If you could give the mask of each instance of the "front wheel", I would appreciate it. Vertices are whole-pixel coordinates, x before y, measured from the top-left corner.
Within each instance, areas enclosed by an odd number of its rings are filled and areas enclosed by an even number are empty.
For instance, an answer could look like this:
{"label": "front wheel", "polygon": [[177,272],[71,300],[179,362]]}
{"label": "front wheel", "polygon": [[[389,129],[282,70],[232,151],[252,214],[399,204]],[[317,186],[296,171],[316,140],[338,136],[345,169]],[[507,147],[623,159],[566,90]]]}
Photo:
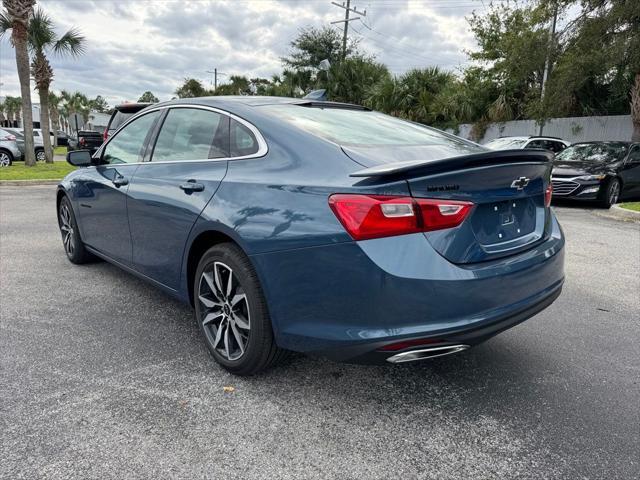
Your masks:
{"label": "front wheel", "polygon": [[613,205],[617,203],[619,199],[621,190],[621,184],[618,178],[611,178],[607,183],[604,189],[601,190],[601,194],[600,205],[605,208],[609,208]]}
{"label": "front wheel", "polygon": [[45,151],[43,150],[36,150],[36,161],[44,161],[46,160]]}
{"label": "front wheel", "polygon": [[81,264],[86,263],[94,259],[93,255],[87,251],[81,239],[76,220],[71,203],[68,197],[64,196],[61,200],[58,210],[58,221],[63,243],[64,249],[67,256],[70,261],[75,264]]}
{"label": "front wheel", "polygon": [[257,276],[248,258],[234,243],[223,243],[210,248],[201,258],[195,276],[193,289],[196,320],[204,336],[209,351],[216,361],[230,372],[239,375],[249,375],[257,373],[271,366],[281,359],[285,352],[275,344],[272,327],[265,299]]}

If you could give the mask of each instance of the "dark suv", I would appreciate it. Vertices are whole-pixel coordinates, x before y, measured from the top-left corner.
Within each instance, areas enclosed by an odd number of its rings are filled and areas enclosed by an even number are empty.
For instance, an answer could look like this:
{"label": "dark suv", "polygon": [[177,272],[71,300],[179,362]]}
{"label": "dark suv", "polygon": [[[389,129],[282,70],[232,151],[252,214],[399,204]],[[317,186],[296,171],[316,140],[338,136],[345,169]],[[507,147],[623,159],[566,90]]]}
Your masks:
{"label": "dark suv", "polygon": [[105,130],[103,136],[103,140],[105,140],[110,136],[131,116],[152,104],[150,103],[125,103],[127,104],[122,104],[115,107],[106,129]]}

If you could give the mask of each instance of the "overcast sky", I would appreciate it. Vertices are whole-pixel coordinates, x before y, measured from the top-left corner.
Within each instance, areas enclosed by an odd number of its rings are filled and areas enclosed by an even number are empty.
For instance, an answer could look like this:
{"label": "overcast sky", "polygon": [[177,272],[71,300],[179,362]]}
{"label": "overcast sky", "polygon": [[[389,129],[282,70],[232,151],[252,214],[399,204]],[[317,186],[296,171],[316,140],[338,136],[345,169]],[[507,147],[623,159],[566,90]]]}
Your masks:
{"label": "overcast sky", "polygon": [[[216,67],[221,73],[269,77],[282,69],[280,58],[289,52],[291,42],[300,28],[311,25],[319,27],[344,17],[344,10],[331,4],[331,0],[232,0],[190,1],[144,0],[66,0],[37,2],[52,17],[60,34],[75,25],[86,37],[87,51],[80,59],[50,58],[55,74],[52,90],[78,90],[90,96],[103,95],[111,105],[125,101],[134,101],[147,89],[163,100],[170,99],[185,77],[195,77],[210,85],[213,76],[206,72]],[[474,10],[483,11],[482,0],[352,0],[352,7],[368,12],[362,20],[351,22],[350,36],[361,39],[361,48],[374,55],[396,74],[411,68],[434,65],[453,70],[460,68],[467,60],[465,51],[475,46],[465,18]],[[20,95],[14,53],[6,35],[0,42],[0,95]],[[219,75],[219,82],[224,82],[225,76]]]}

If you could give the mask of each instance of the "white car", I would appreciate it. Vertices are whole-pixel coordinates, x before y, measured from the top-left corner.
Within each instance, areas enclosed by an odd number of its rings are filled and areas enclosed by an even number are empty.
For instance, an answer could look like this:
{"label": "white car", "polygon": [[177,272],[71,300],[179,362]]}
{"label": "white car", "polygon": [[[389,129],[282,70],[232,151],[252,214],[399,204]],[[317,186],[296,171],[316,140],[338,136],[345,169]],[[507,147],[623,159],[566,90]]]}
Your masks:
{"label": "white car", "polygon": [[510,136],[508,137],[501,137],[490,141],[483,145],[485,147],[494,150],[529,149],[542,149],[551,151],[555,153],[559,153],[570,145],[570,143],[557,137],[535,136]]}
{"label": "white car", "polygon": [[[44,161],[45,159],[44,146],[42,133],[42,129],[33,129],[34,148],[37,161]],[[18,144],[18,147],[24,156],[24,130],[21,128],[12,128],[8,129],[5,129],[16,135]],[[51,141],[51,145],[54,145],[54,133],[50,131]]]}

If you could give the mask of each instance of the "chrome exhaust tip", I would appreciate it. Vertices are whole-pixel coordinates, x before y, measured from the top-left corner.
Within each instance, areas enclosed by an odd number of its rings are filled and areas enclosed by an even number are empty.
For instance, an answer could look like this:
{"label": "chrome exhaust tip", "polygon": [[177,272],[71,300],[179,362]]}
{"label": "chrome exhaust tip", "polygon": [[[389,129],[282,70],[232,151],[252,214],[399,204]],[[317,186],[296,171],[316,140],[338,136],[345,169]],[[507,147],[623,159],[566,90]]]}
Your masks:
{"label": "chrome exhaust tip", "polygon": [[386,361],[393,363],[402,363],[415,361],[443,356],[461,352],[471,347],[469,345],[459,344],[460,345],[439,346],[426,348],[399,353],[387,358]]}

